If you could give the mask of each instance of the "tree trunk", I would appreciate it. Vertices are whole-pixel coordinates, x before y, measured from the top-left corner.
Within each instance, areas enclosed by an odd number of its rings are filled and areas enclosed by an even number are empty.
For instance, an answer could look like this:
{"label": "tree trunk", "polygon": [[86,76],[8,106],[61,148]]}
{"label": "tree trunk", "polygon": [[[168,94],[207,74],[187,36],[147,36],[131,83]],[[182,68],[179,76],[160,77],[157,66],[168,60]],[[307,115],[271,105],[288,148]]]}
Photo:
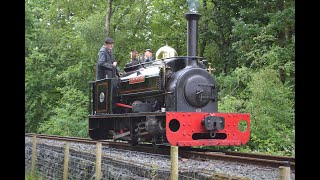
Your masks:
{"label": "tree trunk", "polygon": [[[204,35],[205,34],[203,38],[201,40],[199,37],[199,39],[201,42],[199,48],[200,48],[199,53],[199,57],[203,57],[204,55],[204,51],[207,44],[207,38],[205,37],[208,31],[208,25],[209,23],[207,17],[204,21],[203,27],[202,31]],[[207,1],[205,0],[203,0],[203,7],[205,12],[207,12]]]}
{"label": "tree trunk", "polygon": [[[280,59],[279,61],[279,65],[278,69],[280,81],[283,83],[285,82],[286,78],[286,76],[284,66],[285,63],[284,60]],[[279,32],[279,38],[280,42],[279,43],[281,47],[285,46],[287,42],[288,37],[286,36],[288,35],[287,32],[287,28],[284,29],[286,30]],[[283,11],[284,9],[284,1],[282,0],[278,0],[276,3],[277,12],[278,11]]]}
{"label": "tree trunk", "polygon": [[112,0],[107,0],[107,10],[106,19],[106,23],[105,28],[106,28],[105,30],[106,36],[109,36],[110,30],[110,21],[112,13]]}

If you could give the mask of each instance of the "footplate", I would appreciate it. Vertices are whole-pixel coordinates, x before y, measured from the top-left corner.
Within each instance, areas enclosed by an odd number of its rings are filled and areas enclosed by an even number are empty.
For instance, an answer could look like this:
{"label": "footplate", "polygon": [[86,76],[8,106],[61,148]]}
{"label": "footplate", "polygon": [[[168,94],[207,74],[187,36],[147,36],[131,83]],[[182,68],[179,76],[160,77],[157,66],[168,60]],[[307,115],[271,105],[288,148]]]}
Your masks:
{"label": "footplate", "polygon": [[166,136],[169,143],[174,146],[239,146],[247,143],[250,137],[250,114],[244,113],[214,113],[192,112],[166,112]]}

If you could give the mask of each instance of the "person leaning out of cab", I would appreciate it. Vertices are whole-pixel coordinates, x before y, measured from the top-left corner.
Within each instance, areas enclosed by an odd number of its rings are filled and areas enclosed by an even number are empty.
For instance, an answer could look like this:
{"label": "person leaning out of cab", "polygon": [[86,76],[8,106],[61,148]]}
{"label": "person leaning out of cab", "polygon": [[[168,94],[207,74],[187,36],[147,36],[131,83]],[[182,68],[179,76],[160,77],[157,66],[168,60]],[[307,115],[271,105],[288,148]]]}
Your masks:
{"label": "person leaning out of cab", "polygon": [[98,53],[98,56],[96,66],[96,80],[98,80],[108,78],[113,78],[120,77],[121,73],[120,74],[120,70],[117,65],[117,62],[113,53],[112,52],[114,44],[114,40],[111,38],[106,38],[103,45],[100,49]]}

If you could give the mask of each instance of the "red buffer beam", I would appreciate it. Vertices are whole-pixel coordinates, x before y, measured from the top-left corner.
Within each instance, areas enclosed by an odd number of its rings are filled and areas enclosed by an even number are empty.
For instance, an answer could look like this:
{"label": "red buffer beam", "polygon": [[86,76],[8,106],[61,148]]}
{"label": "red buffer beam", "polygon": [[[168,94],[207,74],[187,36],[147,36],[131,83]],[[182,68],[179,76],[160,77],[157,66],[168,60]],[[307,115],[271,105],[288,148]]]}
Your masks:
{"label": "red buffer beam", "polygon": [[[193,112],[166,112],[166,135],[167,139],[171,145],[176,146],[235,146],[233,145],[239,146],[247,143],[250,137],[250,114],[246,113],[215,113]],[[215,130],[211,132],[207,130],[203,124],[204,118],[215,118],[215,117],[223,119],[223,123],[220,124],[222,128]]]}

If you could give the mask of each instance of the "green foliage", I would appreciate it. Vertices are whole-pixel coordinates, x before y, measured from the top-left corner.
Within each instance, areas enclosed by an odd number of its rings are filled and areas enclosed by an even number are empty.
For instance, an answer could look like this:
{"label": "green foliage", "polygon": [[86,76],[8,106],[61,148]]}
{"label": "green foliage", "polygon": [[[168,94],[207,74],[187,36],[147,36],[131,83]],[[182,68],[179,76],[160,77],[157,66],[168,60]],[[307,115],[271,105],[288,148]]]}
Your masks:
{"label": "green foliage", "polygon": [[88,99],[87,95],[80,91],[75,89],[71,89],[68,87],[63,88],[57,88],[63,95],[59,103],[60,106],[53,109],[54,115],[51,116],[49,120],[41,124],[38,130],[38,133],[50,134],[66,136],[87,137],[87,133],[88,131],[87,127],[88,105]]}
{"label": "green foliage", "polygon": [[[26,7],[30,24],[26,27],[33,27],[28,32],[26,39],[30,42],[26,46],[28,52],[26,55],[26,78],[25,82],[26,92],[26,132],[36,132],[40,123],[42,124],[49,120],[53,115],[58,113],[53,109],[61,107],[60,100],[63,97],[59,88],[65,87],[78,89],[87,96],[88,81],[94,78],[94,70],[86,51],[87,47],[85,42],[78,32],[73,30],[72,20],[68,23],[64,23],[57,26],[53,26],[54,18],[57,16],[49,11],[45,14],[41,8],[49,9],[55,7],[56,4],[43,4],[36,1],[29,1]],[[57,0],[55,3],[59,3]]]}
{"label": "green foliage", "polygon": [[277,71],[269,69],[263,69],[253,75],[252,80],[248,85],[248,87],[251,93],[251,98],[246,102],[247,112],[250,112],[251,116],[251,124],[253,137],[257,137],[258,140],[252,139],[255,145],[252,149],[261,148],[256,146],[262,143],[261,147],[268,144],[266,151],[270,151],[271,147],[274,153],[276,151],[289,151],[291,154],[291,150],[294,149],[294,105],[291,99],[291,89],[282,84],[278,76]]}
{"label": "green foliage", "polygon": [[219,112],[226,112],[224,113],[233,112],[245,112],[244,109],[244,101],[242,99],[238,99],[237,97],[226,95],[228,96],[223,97],[222,100],[219,101]]}
{"label": "green foliage", "polygon": [[287,156],[294,156],[295,154],[295,131],[291,129],[287,129],[285,127],[283,131],[279,131],[274,128],[270,129],[269,132],[270,133],[268,137],[264,138],[260,137],[259,133],[256,133],[260,130],[255,127],[252,130],[251,137],[249,142],[246,146],[247,149],[252,152],[258,152],[268,154],[280,155]]}
{"label": "green foliage", "polygon": [[[205,28],[208,31],[201,33],[199,37],[202,44],[206,44],[210,50],[204,50],[204,56],[208,58],[209,62],[211,62],[215,67],[217,73],[228,73],[234,69],[237,65],[234,51],[232,48],[232,27],[234,26],[234,22],[232,22],[232,18],[237,15],[240,6],[236,5],[242,3],[232,0],[226,1],[208,1],[206,5],[202,7],[202,11],[206,16],[199,20],[200,27],[209,26]],[[206,46],[202,48],[207,48]],[[213,49],[214,53],[211,51]]]}
{"label": "green foliage", "polygon": [[[74,30],[78,32],[78,36],[82,38],[84,42],[87,46],[90,49],[99,49],[103,43],[105,37],[104,33],[105,29],[105,19],[106,13],[104,12],[100,12],[100,11],[93,14],[92,14],[85,19],[84,20],[75,22],[74,26]],[[97,52],[93,54],[97,56],[98,50],[97,51]]]}
{"label": "green foliage", "polygon": [[228,74],[221,73],[218,77],[217,75],[216,80],[218,85],[219,95],[219,101],[223,99],[220,97],[238,96],[242,99],[247,100],[248,96],[246,92],[247,85],[251,80],[251,78],[252,70],[248,68],[244,67],[240,67],[236,69],[231,73],[227,75]]}
{"label": "green foliage", "polygon": [[[288,128],[289,127],[293,127],[293,121],[294,115],[293,106],[293,102],[290,100],[292,95],[291,93],[291,89],[283,85],[279,79],[277,71],[269,69],[262,69],[252,77],[252,81],[247,85],[252,94],[250,101],[248,103],[248,110],[254,114],[253,119],[257,116],[263,115],[267,119],[271,117],[272,121],[286,124]],[[254,125],[259,125],[259,122],[263,122],[265,121],[260,119],[258,123],[258,121],[253,121],[257,123]]]}
{"label": "green foliage", "polygon": [[33,175],[31,170],[29,170],[29,171],[25,173],[25,180],[42,180],[46,179],[41,175],[42,174],[38,171],[36,169]]}
{"label": "green foliage", "polygon": [[45,119],[46,121],[51,114],[51,112],[47,110],[56,105],[56,98],[60,98],[59,94],[55,91],[52,81],[49,85],[47,79],[50,79],[52,73],[54,73],[54,69],[48,69],[48,57],[45,53],[40,53],[38,48],[34,48],[26,59],[25,90],[25,107],[26,115],[25,113],[26,121],[26,132],[35,132],[38,127],[39,123]]}

